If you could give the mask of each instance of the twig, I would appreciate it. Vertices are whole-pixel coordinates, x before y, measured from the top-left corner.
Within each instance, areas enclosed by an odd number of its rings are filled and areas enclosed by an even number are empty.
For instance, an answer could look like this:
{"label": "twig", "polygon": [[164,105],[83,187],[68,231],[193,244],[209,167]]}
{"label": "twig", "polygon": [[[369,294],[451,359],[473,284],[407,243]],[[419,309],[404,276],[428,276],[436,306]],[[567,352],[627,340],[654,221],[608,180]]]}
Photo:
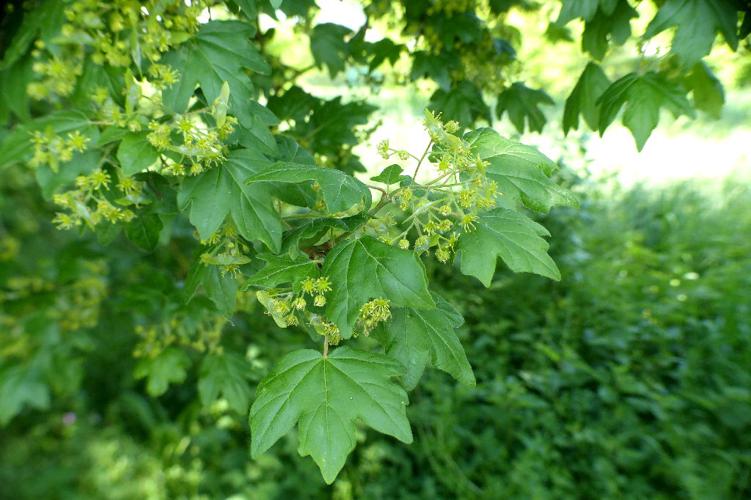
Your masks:
{"label": "twig", "polygon": [[383,188],[367,184],[366,185],[368,188],[382,192],[384,195],[388,194],[387,190],[383,189]]}
{"label": "twig", "polygon": [[417,175],[422,164],[429,151],[431,146],[432,146],[433,142],[434,141],[430,140],[422,155],[418,161],[415,171],[413,175],[413,178],[416,182],[417,178]]}

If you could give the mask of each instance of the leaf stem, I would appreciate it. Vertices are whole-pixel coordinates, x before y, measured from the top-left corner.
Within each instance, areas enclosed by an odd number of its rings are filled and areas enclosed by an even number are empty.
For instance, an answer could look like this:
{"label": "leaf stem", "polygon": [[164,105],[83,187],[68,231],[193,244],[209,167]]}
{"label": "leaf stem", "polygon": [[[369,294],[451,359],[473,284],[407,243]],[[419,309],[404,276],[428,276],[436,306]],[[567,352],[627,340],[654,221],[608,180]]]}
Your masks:
{"label": "leaf stem", "polygon": [[329,345],[328,337],[325,336],[324,338],[323,351],[323,358],[327,358],[328,357]]}
{"label": "leaf stem", "polygon": [[370,189],[376,190],[381,192],[385,195],[389,194],[388,193],[388,191],[380,187],[372,185],[366,184],[366,186]]}
{"label": "leaf stem", "polygon": [[421,166],[431,147],[433,143],[432,139],[431,139],[425,149],[421,157],[419,158],[413,177],[414,180],[417,181],[417,175]]}

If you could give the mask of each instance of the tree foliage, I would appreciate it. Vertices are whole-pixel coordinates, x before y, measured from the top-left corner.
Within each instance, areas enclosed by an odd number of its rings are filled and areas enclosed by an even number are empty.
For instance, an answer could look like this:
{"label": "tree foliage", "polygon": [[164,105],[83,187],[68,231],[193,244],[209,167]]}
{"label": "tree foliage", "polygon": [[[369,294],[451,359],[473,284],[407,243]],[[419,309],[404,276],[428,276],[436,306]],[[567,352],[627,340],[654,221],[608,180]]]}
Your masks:
{"label": "tree foliage", "polygon": [[[327,483],[334,481],[356,443],[357,421],[407,443],[412,440],[405,389],[414,389],[427,365],[443,370],[465,384],[474,385],[474,373],[455,332],[463,318],[431,288],[425,262],[446,264],[490,287],[499,258],[510,270],[560,279],[560,271],[547,253],[549,232],[531,217],[557,206],[577,206],[576,197],[554,177],[558,165],[536,149],[492,130],[493,118],[507,116],[519,132],[540,132],[546,124],[545,106],[555,103],[546,91],[513,75],[520,40],[507,15],[510,9],[540,9],[535,1],[364,1],[365,23],[358,31],[331,23],[315,23],[317,7],[313,0],[157,1],[38,0],[12,6],[4,20],[0,69],[0,118],[7,126],[0,136],[0,169],[19,189],[28,191],[27,175],[34,177],[56,228],[76,234],[57,233],[50,248],[29,242],[35,231],[13,216],[0,229],[1,257],[11,263],[0,272],[0,321],[9,346],[0,364],[0,424],[23,411],[50,407],[51,395],[73,393],[83,374],[87,345],[67,334],[101,327],[100,307],[131,314],[125,334],[135,339],[133,377],[145,380],[146,393],[155,398],[195,381],[198,404],[207,408],[223,399],[235,413],[245,414],[251,401],[251,366],[242,354],[245,347],[223,337],[233,318],[266,312],[280,329],[291,328],[316,349],[295,350],[281,341],[280,360],[259,385],[250,410],[251,450],[256,458],[297,425],[300,455],[313,457]],[[719,33],[733,50],[746,35],[749,10],[730,1],[682,0],[655,2],[656,14],[638,40],[640,46],[665,30],[674,30],[669,56],[657,58],[632,53],[638,62],[610,74],[602,69],[612,48],[632,42],[631,21],[640,13],[630,0],[563,1],[554,27],[567,34],[570,24],[582,22],[581,48],[601,63],[588,62],[566,102],[562,126],[566,133],[584,123],[602,133],[620,116],[641,150],[660,119],[660,109],[692,117],[696,108],[717,116],[724,100],[722,85],[704,61]],[[363,89],[392,77],[411,87],[427,83],[432,90],[424,117],[424,149],[405,151],[380,142],[377,153],[394,163],[368,182],[358,173],[368,170],[353,149],[371,134],[375,102],[323,98],[303,89],[302,75],[317,67],[333,79],[352,71]],[[294,19],[310,51],[311,67],[290,67],[273,47],[274,31],[258,20],[283,16]],[[131,275],[101,245],[118,246],[131,242]],[[22,255],[48,263],[40,270]]]}

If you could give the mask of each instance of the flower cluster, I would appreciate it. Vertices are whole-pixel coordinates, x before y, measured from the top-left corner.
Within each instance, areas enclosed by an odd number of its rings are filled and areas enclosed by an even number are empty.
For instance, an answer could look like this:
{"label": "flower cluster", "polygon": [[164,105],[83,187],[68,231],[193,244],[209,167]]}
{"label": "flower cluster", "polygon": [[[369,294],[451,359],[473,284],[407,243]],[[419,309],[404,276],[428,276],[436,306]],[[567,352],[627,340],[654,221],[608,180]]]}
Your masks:
{"label": "flower cluster", "polygon": [[96,169],[91,174],[78,176],[75,181],[76,189],[54,195],[53,201],[62,211],[57,213],[53,221],[60,229],[70,229],[84,225],[92,228],[103,222],[114,224],[121,221],[128,222],[136,216],[132,209],[144,201],[142,194],[143,184],[131,178],[124,176],[113,186],[111,175],[101,167]]}
{"label": "flower cluster", "polygon": [[[166,175],[197,175],[220,164],[226,159],[227,147],[226,142],[239,122],[234,116],[228,116],[230,89],[226,81],[214,102],[201,108],[195,106],[183,114],[173,115],[163,104],[162,92],[180,80],[178,70],[162,62],[162,54],[189,39],[201,27],[198,19],[205,9],[215,4],[215,0],[148,0],[141,2],[122,0],[103,2],[92,0],[72,0],[64,6],[64,22],[59,35],[52,39],[37,40],[32,54],[34,72],[38,77],[26,90],[32,98],[56,100],[73,94],[86,67],[90,64],[123,68],[122,95],[118,95],[107,85],[96,86],[88,97],[91,111],[89,127],[67,133],[57,133],[51,128],[34,132],[31,138],[35,151],[29,165],[33,167],[47,166],[55,173],[74,165],[65,165],[77,161],[75,154],[86,150],[95,127],[102,127],[106,132],[121,129],[136,133],[141,131],[158,155],[153,168]],[[75,188],[56,196],[54,202],[61,209],[53,221],[61,229],[86,226],[91,228],[102,222],[115,223],[130,221],[135,215],[132,208],[145,201],[140,184],[120,173],[114,147],[104,148],[102,157],[94,172],[77,178]],[[237,262],[221,263],[224,272],[237,273]]]}
{"label": "flower cluster", "polygon": [[250,259],[247,255],[250,250],[248,246],[238,234],[234,226],[230,224],[225,224],[221,229],[210,236],[209,239],[200,242],[206,247],[200,258],[201,264],[219,266],[222,275],[229,274],[234,277],[240,276],[240,266],[249,263]]}
{"label": "flower cluster", "polygon": [[317,333],[325,338],[329,345],[337,346],[342,340],[339,328],[331,322],[326,320],[322,317],[314,314],[311,319],[311,325]]}
{"label": "flower cluster", "polygon": [[5,302],[16,302],[26,299],[31,299],[30,303],[34,309],[38,309],[40,300],[44,297],[50,297],[54,303],[48,310],[51,320],[56,320],[63,331],[74,331],[84,328],[91,328],[98,324],[100,305],[109,292],[106,277],[108,270],[106,265],[102,260],[78,261],[78,272],[74,281],[58,282],[38,276],[11,276],[2,285],[0,292],[0,310]]}
{"label": "flower cluster", "polygon": [[314,297],[314,305],[317,307],[323,307],[326,303],[326,299],[325,294],[331,290],[330,280],[326,277],[321,277],[316,279],[306,278],[301,284],[301,290],[304,295],[310,295]]}
{"label": "flower cluster", "polygon": [[[503,91],[507,85],[507,78],[512,77],[510,73],[518,70],[517,66],[513,66],[503,71],[498,70],[507,66],[515,60],[515,55],[508,45],[504,44],[501,40],[511,39],[516,35],[508,26],[501,24],[492,33],[488,31],[482,31],[480,40],[472,45],[472,50],[465,49],[457,51],[461,62],[451,76],[456,81],[467,80],[472,82],[484,92],[495,95]],[[461,42],[457,43],[461,47]]]}
{"label": "flower cluster", "polygon": [[133,355],[137,357],[155,358],[168,347],[175,346],[190,348],[198,352],[221,353],[222,349],[221,344],[222,330],[228,321],[223,315],[206,308],[192,308],[188,307],[171,313],[169,318],[154,324],[136,326],[135,333],[141,338],[134,350]]}
{"label": "flower cluster", "polygon": [[333,345],[338,344],[341,338],[338,327],[326,319],[321,310],[327,303],[326,294],[331,291],[331,282],[327,276],[315,278],[307,278],[286,290],[260,291],[255,294],[259,301],[280,327],[296,326],[301,325],[308,327],[312,327],[314,331],[323,336]]}
{"label": "flower cluster", "polygon": [[361,333],[366,336],[381,323],[386,321],[391,318],[390,304],[389,300],[382,298],[376,298],[363,305],[360,309],[356,325],[357,333]]}
{"label": "flower cluster", "polygon": [[[469,144],[456,134],[459,130],[459,125],[452,121],[444,123],[434,113],[426,112],[424,124],[430,138],[429,154],[419,158],[409,154],[418,161],[418,168],[426,159],[433,164],[436,173],[433,179],[424,184],[415,183],[401,187],[389,194],[390,199],[407,215],[403,220],[404,230],[398,234],[389,233],[378,235],[386,242],[421,253],[434,249],[434,255],[440,262],[447,262],[453,254],[455,245],[462,234],[473,230],[481,212],[494,207],[499,194],[497,184],[486,176],[488,164],[473,153]],[[387,141],[378,145],[380,154],[387,158],[399,151],[389,148]]]}
{"label": "flower cluster", "polygon": [[80,264],[81,272],[74,282],[60,289],[56,296],[56,302],[55,313],[63,330],[73,331],[82,328],[91,328],[97,325],[99,317],[100,304],[108,296],[108,289],[106,275],[108,269],[104,261],[89,261]]}
{"label": "flower cluster", "polygon": [[181,0],[149,0],[138,2],[131,0],[116,0],[105,2],[94,0],[74,0],[64,10],[65,22],[56,40],[54,49],[46,46],[44,42],[38,41],[32,54],[35,59],[33,69],[39,79],[29,85],[28,92],[34,99],[48,99],[56,96],[63,97],[71,95],[75,89],[78,78],[82,73],[86,56],[90,55],[92,62],[99,65],[106,64],[117,67],[125,67],[135,64],[139,69],[144,61],[157,62],[165,52],[188,39],[199,27],[198,17],[204,9],[215,2],[208,0],[195,0],[188,2]]}
{"label": "flower cluster", "polygon": [[83,72],[84,52],[83,47],[77,43],[67,46],[64,52],[48,56],[47,58],[42,58],[42,54],[46,47],[45,43],[41,40],[37,40],[32,54],[36,59],[32,66],[32,70],[39,79],[27,85],[27,94],[34,99],[39,100],[47,99],[53,96],[67,96],[73,93],[78,79]]}
{"label": "flower cluster", "polygon": [[173,175],[197,175],[220,164],[226,159],[225,152],[226,147],[224,142],[232,133],[237,122],[236,118],[232,116],[225,116],[222,125],[212,129],[196,112],[176,116],[168,121],[151,121],[148,126],[149,132],[147,139],[158,151],[176,154],[178,159],[171,158],[169,154],[164,160],[164,172]]}
{"label": "flower cluster", "polygon": [[[516,66],[508,67],[516,60],[515,52],[506,40],[513,41],[518,40],[519,34],[518,29],[508,24],[503,18],[495,13],[487,0],[433,0],[427,10],[427,15],[438,17],[424,23],[420,28],[422,38],[420,42],[421,49],[436,54],[449,55],[459,62],[451,67],[450,76],[454,82],[469,81],[482,91],[492,94],[499,94],[506,86],[509,72],[518,71]],[[450,17],[470,16],[481,20],[485,27],[473,31],[469,40],[463,37],[457,37],[448,26],[452,25]]]}
{"label": "flower cluster", "polygon": [[404,150],[399,150],[391,148],[390,147],[388,139],[380,141],[377,146],[377,150],[380,156],[384,159],[389,159],[392,155],[396,155],[399,159],[405,161],[409,159],[412,155],[408,151]]}
{"label": "flower cluster", "polygon": [[70,161],[76,152],[84,152],[90,139],[79,131],[70,132],[65,136],[60,136],[49,130],[42,132],[37,130],[32,134],[31,141],[34,147],[32,159],[30,160],[29,165],[34,168],[45,165],[49,167],[54,172],[58,172],[60,164]]}

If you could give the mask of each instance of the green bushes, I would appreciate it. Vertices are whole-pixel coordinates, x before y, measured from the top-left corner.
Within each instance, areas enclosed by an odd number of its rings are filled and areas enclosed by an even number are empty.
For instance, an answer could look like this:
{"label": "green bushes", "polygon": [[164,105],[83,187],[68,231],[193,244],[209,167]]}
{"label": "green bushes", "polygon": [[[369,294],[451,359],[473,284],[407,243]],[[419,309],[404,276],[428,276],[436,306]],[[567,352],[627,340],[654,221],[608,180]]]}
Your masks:
{"label": "green bushes", "polygon": [[[468,320],[465,341],[479,381],[476,392],[452,387],[434,375],[413,405],[414,417],[431,444],[409,458],[432,468],[431,478],[438,481],[438,495],[447,498],[743,498],[751,493],[751,440],[744,431],[751,423],[751,326],[748,321],[751,304],[751,193],[741,183],[731,183],[720,197],[722,206],[685,184],[657,193],[638,188],[622,195],[615,205],[605,200],[588,202],[582,211],[547,221],[556,241],[568,241],[554,250],[564,277],[560,284],[509,275],[487,290],[470,281],[445,274],[446,293]],[[415,497],[423,497],[429,490],[415,490]],[[385,496],[398,495],[399,486]]]}
{"label": "green bushes", "polygon": [[[207,413],[195,401],[201,366],[188,364],[184,382],[156,399],[146,396],[146,383],[131,378],[133,341],[118,332],[138,325],[131,302],[138,299],[142,316],[171,310],[172,281],[139,264],[141,257],[124,247],[113,269],[93,269],[91,280],[101,276],[113,297],[102,303],[97,330],[72,338],[63,331],[37,331],[24,342],[53,342],[53,358],[34,360],[34,345],[3,344],[7,356],[25,352],[45,391],[47,411],[27,410],[0,431],[0,483],[7,498],[284,498],[594,498],[747,498],[751,492],[751,354],[751,193],[743,182],[731,182],[717,195],[706,194],[687,184],[656,192],[639,188],[623,193],[594,195],[578,211],[561,211],[545,222],[557,243],[552,251],[564,277],[558,284],[537,277],[500,272],[489,289],[444,268],[430,270],[446,296],[466,317],[462,338],[478,379],[475,390],[448,382],[440,371],[428,371],[409,408],[416,435],[415,445],[406,446],[368,431],[334,487],[322,487],[314,464],[297,456],[295,438],[282,440],[268,457],[250,461],[245,418],[218,398]],[[289,331],[281,331],[251,303],[226,329],[220,342],[230,351],[251,343],[245,360],[252,385],[268,371],[266,363],[295,341]],[[35,262],[33,250],[19,256],[30,275],[41,270],[47,281],[65,283],[65,267],[96,262],[97,243],[85,240],[62,244],[58,262]],[[3,194],[2,223],[28,238],[20,243],[24,249],[46,244],[44,223],[33,231],[18,230],[23,221],[36,220],[35,201]],[[33,299],[17,300],[3,310],[34,326],[34,303],[47,297],[36,293]],[[151,257],[175,267],[169,247]],[[148,284],[148,293],[133,296],[128,283]],[[62,387],[45,384],[51,373]]]}

